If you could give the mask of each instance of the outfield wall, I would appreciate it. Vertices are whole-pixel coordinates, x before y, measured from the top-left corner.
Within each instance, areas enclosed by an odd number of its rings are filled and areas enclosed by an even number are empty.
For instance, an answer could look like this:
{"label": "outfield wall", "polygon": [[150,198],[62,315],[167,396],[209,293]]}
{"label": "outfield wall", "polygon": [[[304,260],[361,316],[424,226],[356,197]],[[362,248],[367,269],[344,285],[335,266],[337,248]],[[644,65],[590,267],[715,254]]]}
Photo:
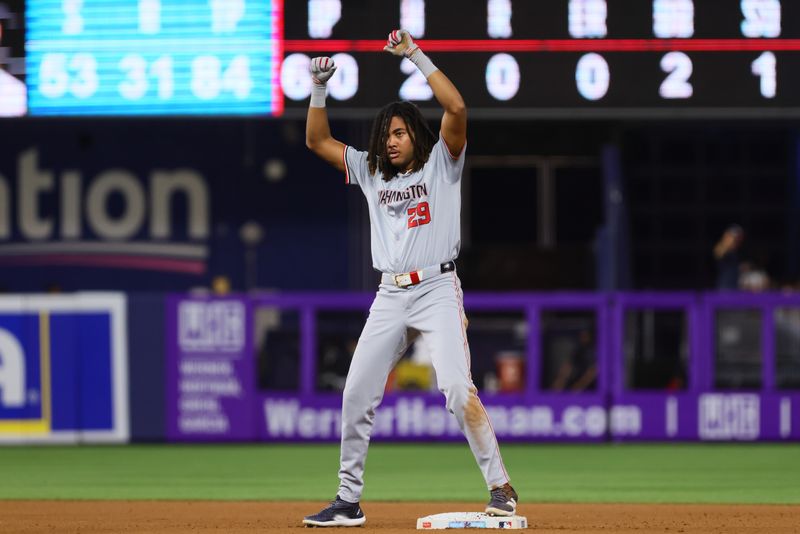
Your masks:
{"label": "outfield wall", "polygon": [[[518,312],[524,318],[526,337],[521,390],[480,393],[498,437],[506,441],[631,441],[635,440],[788,441],[800,440],[800,389],[779,384],[776,368],[776,314],[800,310],[800,296],[737,294],[654,293],[650,294],[553,294],[473,294],[465,296],[465,309],[471,318],[483,313]],[[367,311],[373,296],[368,294],[285,294],[242,298],[214,299],[171,296],[167,309],[167,439],[174,441],[339,441],[341,394],[319,390],[321,316]],[[581,392],[552,392],[542,386],[542,318],[552,311],[588,311],[596,322],[595,342],[597,377],[594,390]],[[629,361],[638,348],[629,346],[631,318],[641,313],[677,313],[685,322],[686,370],[680,386],[660,389],[631,387]],[[462,440],[454,418],[445,409],[442,395],[435,391],[388,391],[378,412],[372,438],[379,441]],[[719,387],[739,362],[720,368],[717,344],[736,347],[735,331],[724,328],[724,317],[742,310],[760,317],[757,330],[760,365],[757,388],[749,386],[753,369],[744,369],[741,387]],[[264,341],[254,326],[260,310],[275,314],[295,332],[296,366],[277,366],[255,361],[254,352],[268,359],[273,356],[253,346]],[[264,366],[284,375],[285,386],[274,389],[258,387]],[[788,361],[781,361],[781,375],[797,371],[791,354]]]}
{"label": "outfield wall", "polygon": [[[159,294],[82,293],[66,295],[21,295],[0,297],[0,443],[64,443],[150,441],[203,442],[207,441],[336,442],[339,438],[341,391],[350,353],[341,350],[331,379],[330,353],[342,339],[351,349],[373,298],[371,294],[289,294],[218,298]],[[472,294],[466,296],[473,376],[497,434],[503,441],[800,441],[800,317],[800,296],[771,294],[618,293]],[[462,440],[454,418],[447,412],[434,380],[412,392],[402,382],[398,365],[377,415],[372,439],[392,441]],[[554,390],[550,385],[547,358],[567,337],[554,335],[553,318],[589,320],[594,331],[592,352],[597,375],[592,387],[579,392]],[[673,357],[682,366],[675,379],[656,384],[648,374],[637,377],[637,367],[662,369],[647,361]],[[680,327],[660,331],[664,318]],[[514,374],[504,377],[510,357]],[[515,340],[502,331],[511,325]],[[417,379],[424,364],[412,367]]]}

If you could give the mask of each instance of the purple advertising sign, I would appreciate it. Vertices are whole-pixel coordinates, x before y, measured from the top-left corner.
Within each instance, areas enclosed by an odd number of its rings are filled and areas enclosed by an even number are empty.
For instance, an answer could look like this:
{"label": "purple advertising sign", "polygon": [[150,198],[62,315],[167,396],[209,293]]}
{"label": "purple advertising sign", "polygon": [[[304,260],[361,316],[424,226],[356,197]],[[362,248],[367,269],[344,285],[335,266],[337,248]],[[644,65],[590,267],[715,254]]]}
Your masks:
{"label": "purple advertising sign", "polygon": [[[497,437],[504,441],[603,441],[610,438],[618,441],[635,440],[663,441],[676,440],[725,441],[800,440],[800,395],[770,395],[754,393],[730,393],[711,392],[702,394],[627,394],[615,400],[609,408],[598,395],[549,395],[529,399],[519,396],[497,395],[484,397],[483,402]],[[265,441],[336,441],[340,440],[341,398],[333,395],[301,396],[281,395],[259,395],[258,438]],[[457,441],[463,439],[455,418],[445,409],[443,396],[432,394],[388,395],[376,412],[372,440],[409,441]]]}
{"label": "purple advertising sign", "polygon": [[697,429],[697,439],[709,441],[752,441],[764,439],[771,440],[788,440],[800,438],[800,395],[750,392],[746,393],[720,392],[706,392],[698,396],[697,405],[698,424]]}
{"label": "purple advertising sign", "polygon": [[634,433],[621,431],[612,421],[611,430],[611,437],[616,440],[677,440],[696,439],[697,432],[696,395],[688,393],[657,393],[628,393],[613,397],[612,413],[621,410],[637,413],[640,424],[638,432]]}
{"label": "purple advertising sign", "polygon": [[[507,441],[539,441],[554,440],[601,441],[607,439],[609,418],[601,397],[592,395],[569,395],[544,397],[530,402],[521,395],[485,395],[482,400],[496,434],[500,438]],[[341,397],[336,395],[299,396],[267,394],[259,397],[261,412],[258,433],[260,439],[267,441],[338,441],[340,437],[341,417]],[[395,394],[386,396],[376,412],[374,429],[371,435],[372,440],[411,441],[456,441],[464,439],[456,419],[445,407],[444,397],[439,394]]]}
{"label": "purple advertising sign", "polygon": [[[723,300],[718,295],[672,294],[618,294],[613,296],[568,294],[475,295],[466,302],[468,310],[523,310],[529,327],[525,358],[527,377],[525,390],[518,393],[481,393],[482,400],[498,438],[505,441],[659,441],[684,440],[717,441],[800,441],[800,393],[785,370],[796,357],[782,349],[783,381],[778,382],[774,312],[779,309],[800,309],[798,297],[742,296],[741,301]],[[371,298],[366,294],[279,294],[246,298],[170,298],[168,309],[168,437],[173,440],[339,441],[341,423],[341,394],[316,391],[318,351],[316,314],[321,310],[367,310]],[[683,389],[650,386],[634,388],[625,377],[635,345],[626,341],[626,310],[680,310],[687,323],[687,379]],[[554,392],[544,388],[538,375],[544,358],[540,330],[543,311],[594,310],[597,318],[597,388],[591,392]],[[710,323],[714,309],[738,305],[763,309],[761,355],[762,389],[712,388],[715,358]],[[256,391],[252,312],[257,305],[295,311],[300,315],[298,389],[292,392]],[[408,441],[455,441],[463,439],[455,418],[446,410],[443,396],[436,392],[389,392],[377,410],[373,438],[377,440]]]}
{"label": "purple advertising sign", "polygon": [[253,417],[255,405],[254,363],[249,307],[246,300],[231,298],[188,298],[173,296],[167,302],[167,439],[177,441],[200,441],[249,440],[255,438]]}
{"label": "purple advertising sign", "polygon": [[708,391],[710,392],[671,394],[657,393],[641,394],[629,393],[615,396],[611,414],[621,406],[626,406],[630,410],[638,410],[642,422],[641,433],[635,434],[617,432],[612,421],[611,436],[617,440],[659,440],[742,441],[769,440],[800,440],[800,395],[756,392],[738,392]]}

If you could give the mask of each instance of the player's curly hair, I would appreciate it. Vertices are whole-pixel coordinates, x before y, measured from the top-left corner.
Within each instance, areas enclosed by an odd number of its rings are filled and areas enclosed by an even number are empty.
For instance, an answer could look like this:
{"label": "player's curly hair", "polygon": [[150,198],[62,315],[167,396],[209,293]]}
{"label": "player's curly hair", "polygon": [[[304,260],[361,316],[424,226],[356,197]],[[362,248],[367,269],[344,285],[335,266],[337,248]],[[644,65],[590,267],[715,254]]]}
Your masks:
{"label": "player's curly hair", "polygon": [[390,161],[386,147],[391,119],[395,116],[402,118],[406,124],[410,138],[414,148],[414,159],[412,171],[419,171],[427,161],[437,138],[427,123],[418,107],[413,103],[405,101],[391,103],[382,108],[373,122],[369,143],[368,162],[369,173],[374,175],[376,171],[380,171],[385,181],[391,180],[399,170]]}

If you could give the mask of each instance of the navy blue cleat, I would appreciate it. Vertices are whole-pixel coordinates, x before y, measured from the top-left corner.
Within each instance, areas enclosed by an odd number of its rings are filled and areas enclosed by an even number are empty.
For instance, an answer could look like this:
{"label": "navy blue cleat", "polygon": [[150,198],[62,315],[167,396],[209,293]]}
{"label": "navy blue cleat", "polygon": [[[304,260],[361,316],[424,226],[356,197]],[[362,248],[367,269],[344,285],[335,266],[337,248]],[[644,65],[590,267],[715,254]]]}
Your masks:
{"label": "navy blue cleat", "polygon": [[304,517],[303,523],[308,527],[349,527],[360,526],[364,524],[366,519],[358,503],[350,503],[343,500],[337,495],[335,500],[330,503],[328,507],[316,514]]}
{"label": "navy blue cleat", "polygon": [[510,484],[507,483],[500,487],[492,489],[490,493],[491,497],[489,502],[485,510],[487,514],[495,516],[511,516],[515,515],[518,500],[518,496],[516,492]]}

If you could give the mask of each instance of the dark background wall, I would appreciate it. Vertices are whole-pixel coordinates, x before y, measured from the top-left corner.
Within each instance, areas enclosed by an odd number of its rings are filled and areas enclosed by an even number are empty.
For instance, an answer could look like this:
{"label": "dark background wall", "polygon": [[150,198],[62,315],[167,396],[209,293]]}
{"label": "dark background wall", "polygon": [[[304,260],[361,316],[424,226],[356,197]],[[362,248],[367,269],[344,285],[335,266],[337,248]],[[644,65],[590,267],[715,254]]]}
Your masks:
{"label": "dark background wall", "polygon": [[[630,245],[624,252],[631,267],[631,287],[661,289],[713,287],[715,272],[711,249],[726,225],[740,223],[747,234],[745,255],[768,271],[778,283],[794,282],[798,273],[797,135],[795,122],[721,121],[471,121],[468,137],[468,161],[464,176],[463,241],[460,269],[466,286],[475,289],[527,289],[594,288],[597,234],[605,219],[603,149],[610,146],[619,149]],[[40,291],[56,283],[63,290],[120,289],[135,291],[181,291],[208,284],[219,273],[231,278],[234,289],[365,289],[373,287],[366,212],[359,190],[344,185],[343,177],[304,148],[304,121],[241,119],[145,120],[58,120],[26,119],[0,121],[0,137],[3,141],[0,175],[9,186],[11,237],[0,241],[0,245],[24,242],[16,219],[20,156],[35,148],[40,171],[53,171],[55,188],[39,195],[40,216],[60,221],[62,196],[60,178],[67,170],[80,172],[84,191],[101,173],[118,167],[129,171],[144,183],[158,170],[192,169],[206,179],[210,200],[209,254],[202,274],[187,274],[86,266],[10,265],[6,255],[0,256],[0,284],[6,291]],[[369,120],[333,122],[334,135],[359,148],[367,147]],[[243,224],[256,221],[263,229],[263,240],[249,253],[239,234]],[[173,202],[174,242],[187,238],[185,201]],[[125,209],[113,195],[106,206],[111,217]],[[97,240],[84,220],[81,240]],[[147,227],[132,240],[148,241]]]}
{"label": "dark background wall", "polygon": [[[4,139],[0,172],[10,187],[12,236],[0,244],[57,241],[63,195],[60,178],[67,171],[79,171],[83,181],[82,207],[85,211],[85,190],[102,172],[121,168],[138,177],[147,193],[149,177],[156,171],[188,169],[204,177],[209,193],[210,225],[208,238],[203,240],[209,251],[205,272],[197,275],[86,267],[9,266],[0,262],[0,280],[7,291],[38,291],[55,282],[63,289],[183,290],[207,283],[215,274],[229,275],[235,288],[245,289],[245,248],[239,230],[247,221],[255,221],[263,227],[263,240],[256,249],[257,283],[258,287],[334,289],[347,288],[347,194],[342,177],[307,152],[302,131],[297,124],[273,121],[219,120],[174,121],[126,120],[21,120],[0,122],[0,139]],[[43,240],[25,240],[17,224],[20,155],[34,149],[38,155],[38,169],[54,174],[54,188],[39,195],[39,216],[55,220],[55,235]],[[190,242],[186,226],[187,200],[178,197],[173,203],[174,242]],[[125,208],[122,198],[109,195],[106,210],[111,218],[120,216]],[[84,216],[81,241],[97,241]],[[151,241],[146,223],[130,241]],[[265,170],[270,164],[279,170]]]}

